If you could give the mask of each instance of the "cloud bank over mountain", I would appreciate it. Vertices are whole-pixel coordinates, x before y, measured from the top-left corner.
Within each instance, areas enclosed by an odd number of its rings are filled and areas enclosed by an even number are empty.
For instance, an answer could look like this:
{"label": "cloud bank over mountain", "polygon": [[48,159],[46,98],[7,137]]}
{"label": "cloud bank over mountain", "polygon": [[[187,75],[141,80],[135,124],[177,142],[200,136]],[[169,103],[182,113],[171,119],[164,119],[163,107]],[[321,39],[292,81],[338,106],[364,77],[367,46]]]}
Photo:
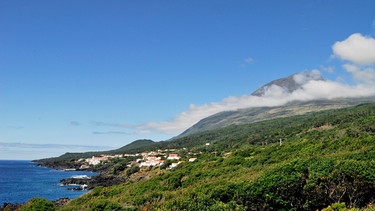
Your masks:
{"label": "cloud bank over mountain", "polygon": [[[293,75],[293,79],[298,88],[291,91],[282,86],[273,84],[264,88],[262,95],[257,96],[249,94],[248,95],[227,97],[219,102],[215,102],[202,105],[190,105],[187,110],[175,116],[172,120],[163,122],[151,122],[136,126],[136,130],[141,134],[154,133],[164,133],[174,135],[180,133],[200,120],[206,117],[222,111],[234,110],[251,107],[274,106],[279,106],[292,101],[299,100],[304,101],[318,99],[330,99],[342,97],[361,97],[375,95],[375,39],[371,37],[365,36],[357,33],[350,36],[345,40],[336,42],[332,47],[333,53],[332,57],[345,62],[341,67],[348,72],[357,84],[351,85],[337,81],[322,80],[321,72],[327,70],[323,66],[320,70],[316,69],[303,72]],[[332,71],[332,66],[329,71]]]}

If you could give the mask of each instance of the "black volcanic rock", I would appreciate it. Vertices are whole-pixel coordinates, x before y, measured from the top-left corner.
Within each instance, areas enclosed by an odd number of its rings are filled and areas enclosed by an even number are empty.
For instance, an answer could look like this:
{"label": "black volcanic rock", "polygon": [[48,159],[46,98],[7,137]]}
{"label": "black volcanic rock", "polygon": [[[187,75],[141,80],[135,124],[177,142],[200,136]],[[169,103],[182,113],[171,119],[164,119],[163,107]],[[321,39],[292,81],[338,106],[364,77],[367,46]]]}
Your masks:
{"label": "black volcanic rock", "polygon": [[55,205],[54,206],[60,207],[69,202],[71,200],[68,198],[61,198],[59,199],[51,202]]}
{"label": "black volcanic rock", "polygon": [[63,170],[68,169],[76,169],[76,170],[80,168],[81,165],[82,164],[69,161],[44,161],[36,160],[32,162],[37,162],[37,166],[41,166],[53,169],[59,169]]}
{"label": "black volcanic rock", "polygon": [[16,204],[18,203],[14,204],[10,203],[5,203],[1,206],[0,207],[0,211],[8,211],[19,210],[21,208],[22,204]]}
{"label": "black volcanic rock", "polygon": [[97,186],[102,186],[106,187],[120,184],[126,181],[125,180],[125,179],[120,176],[113,176],[100,175],[89,178],[69,178],[60,180],[60,182],[64,185],[73,185],[71,184],[80,185],[87,185],[86,189],[92,189]]}

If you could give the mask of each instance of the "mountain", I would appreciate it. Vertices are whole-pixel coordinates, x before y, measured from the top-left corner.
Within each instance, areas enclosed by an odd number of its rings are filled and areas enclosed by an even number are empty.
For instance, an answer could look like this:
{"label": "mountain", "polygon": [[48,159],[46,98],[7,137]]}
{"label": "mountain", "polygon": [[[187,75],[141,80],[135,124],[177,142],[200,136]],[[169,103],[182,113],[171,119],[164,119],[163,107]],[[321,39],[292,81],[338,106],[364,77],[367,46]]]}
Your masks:
{"label": "mountain", "polygon": [[302,88],[303,84],[313,80],[318,81],[322,80],[325,81],[325,79],[318,74],[314,72],[303,71],[303,72],[296,74],[294,74],[288,77],[275,80],[272,81],[262,86],[252,93],[251,95],[256,96],[260,96],[258,97],[265,95],[269,88],[273,86],[277,86],[283,88],[286,92],[291,93],[296,90]]}
{"label": "mountain", "polygon": [[[98,156],[102,154],[117,154],[134,153],[139,152],[144,150],[155,146],[159,144],[160,143],[147,139],[139,139],[141,140],[136,140],[120,148],[111,150],[103,151],[80,152],[76,152],[74,153],[68,152],[58,157],[40,159],[36,160],[32,160],[35,162],[41,162],[46,163],[47,161],[49,165],[44,165],[53,168],[58,168],[63,169],[72,168],[74,167],[68,167],[62,166],[66,163],[62,162],[62,163],[58,161],[62,161],[83,158],[89,158],[93,156]],[[58,166],[51,166],[53,165],[57,164],[56,165]],[[56,162],[58,163],[53,163]]]}
{"label": "mountain", "polygon": [[131,142],[131,143],[124,146],[116,150],[112,150],[111,154],[112,153],[117,153],[117,152],[121,153],[125,151],[125,152],[132,151],[136,151],[145,147],[151,146],[155,144],[155,142],[151,140],[145,139],[140,139],[142,140],[138,140]]}
{"label": "mountain", "polygon": [[[375,102],[375,97],[360,98],[351,98],[329,99],[322,99],[310,101],[293,101],[281,106],[271,107],[251,107],[243,109],[231,111],[226,111],[215,114],[205,118],[186,130],[177,137],[181,137],[199,132],[220,128],[234,124],[238,125],[276,118],[282,117],[286,117],[320,111],[324,110],[342,108],[367,103]],[[305,71],[305,72],[294,74],[288,77],[275,80],[268,83],[262,86],[251,94],[251,95],[260,97],[266,95],[271,89],[271,88],[276,86],[284,90],[284,92],[291,93],[296,90],[301,89],[303,85],[310,81],[317,81],[326,80],[319,75],[313,72],[309,72]]]}
{"label": "mountain", "polygon": [[296,115],[299,115],[316,112],[325,110],[343,108],[363,104],[375,102],[375,97],[368,97],[366,98],[345,98],[329,100],[317,100],[304,102],[302,101],[294,101],[282,106],[272,107],[263,107],[243,109],[238,110],[234,111],[227,111],[218,113],[210,116],[201,120],[197,123],[176,137],[181,137],[204,131],[220,128],[235,124],[236,125],[246,124],[265,120],[283,117],[288,117]]}

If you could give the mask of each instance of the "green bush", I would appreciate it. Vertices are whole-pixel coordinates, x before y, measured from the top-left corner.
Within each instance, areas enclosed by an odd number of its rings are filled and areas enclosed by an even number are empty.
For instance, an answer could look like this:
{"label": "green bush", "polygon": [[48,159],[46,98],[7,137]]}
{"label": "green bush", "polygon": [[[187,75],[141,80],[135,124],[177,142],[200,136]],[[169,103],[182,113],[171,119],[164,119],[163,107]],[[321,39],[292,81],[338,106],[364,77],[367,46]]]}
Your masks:
{"label": "green bush", "polygon": [[27,203],[22,206],[20,210],[23,211],[54,211],[55,209],[55,208],[52,202],[47,200],[43,198],[32,198],[32,199],[27,202]]}
{"label": "green bush", "polygon": [[345,203],[335,203],[331,205],[326,208],[322,209],[322,211],[347,211],[347,209]]}
{"label": "green bush", "polygon": [[97,202],[96,202],[91,205],[91,211],[120,211],[124,209],[119,205],[120,204],[115,203],[105,200]]}
{"label": "green bush", "polygon": [[140,167],[138,166],[134,166],[136,165],[132,166],[131,168],[127,169],[126,174],[127,176],[131,176],[130,175],[135,173],[139,171],[140,169]]}

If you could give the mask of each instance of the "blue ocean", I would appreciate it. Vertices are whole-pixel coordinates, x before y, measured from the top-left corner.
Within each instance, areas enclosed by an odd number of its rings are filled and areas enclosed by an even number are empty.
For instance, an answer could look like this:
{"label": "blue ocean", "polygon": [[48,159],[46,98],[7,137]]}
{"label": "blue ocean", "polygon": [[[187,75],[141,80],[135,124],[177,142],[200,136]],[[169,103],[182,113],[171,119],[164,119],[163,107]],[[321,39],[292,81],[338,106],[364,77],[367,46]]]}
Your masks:
{"label": "blue ocean", "polygon": [[42,197],[51,201],[66,197],[71,199],[78,197],[88,191],[86,190],[77,191],[75,190],[68,190],[68,187],[60,185],[60,180],[76,176],[84,175],[91,176],[95,176],[96,173],[80,171],[65,171],[36,166],[36,163],[29,161],[20,161],[0,160],[0,206],[4,203],[23,203],[35,197]]}

